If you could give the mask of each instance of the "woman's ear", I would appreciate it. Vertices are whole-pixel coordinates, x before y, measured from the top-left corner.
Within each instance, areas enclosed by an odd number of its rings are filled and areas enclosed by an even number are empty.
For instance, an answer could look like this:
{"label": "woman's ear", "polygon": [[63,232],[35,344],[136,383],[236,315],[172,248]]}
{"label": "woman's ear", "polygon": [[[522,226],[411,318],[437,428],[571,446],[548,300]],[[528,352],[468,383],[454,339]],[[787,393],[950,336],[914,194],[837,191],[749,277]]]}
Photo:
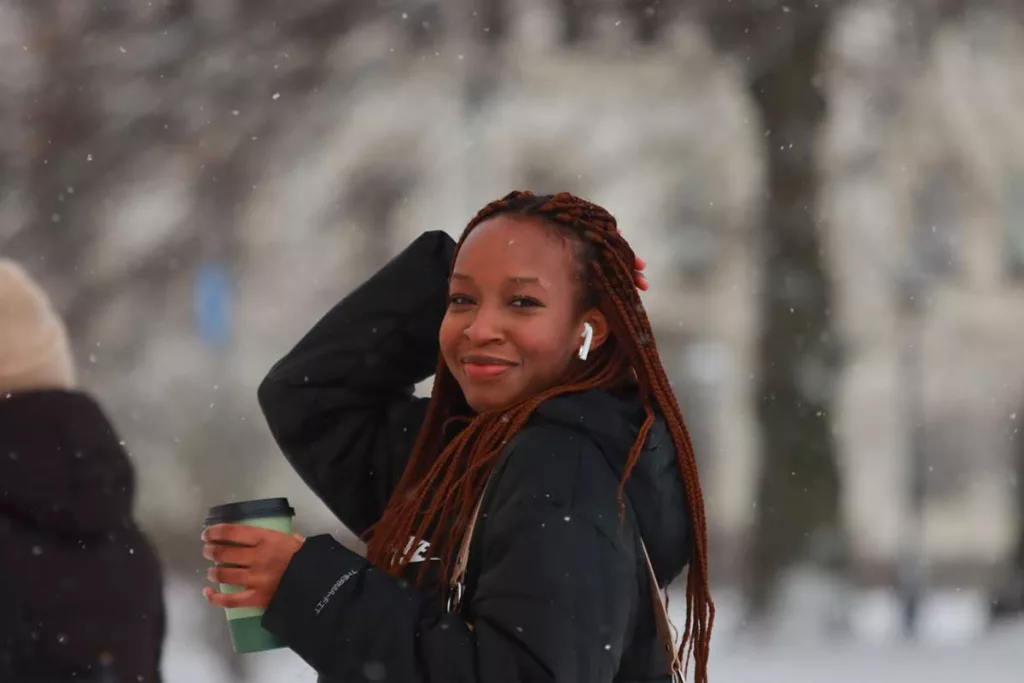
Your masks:
{"label": "woman's ear", "polygon": [[592,334],[590,344],[590,352],[592,352],[600,347],[608,338],[610,331],[607,319],[603,313],[596,307],[585,312],[581,319],[579,328],[580,332],[580,342],[582,346],[583,341],[584,323],[589,323],[592,329]]}

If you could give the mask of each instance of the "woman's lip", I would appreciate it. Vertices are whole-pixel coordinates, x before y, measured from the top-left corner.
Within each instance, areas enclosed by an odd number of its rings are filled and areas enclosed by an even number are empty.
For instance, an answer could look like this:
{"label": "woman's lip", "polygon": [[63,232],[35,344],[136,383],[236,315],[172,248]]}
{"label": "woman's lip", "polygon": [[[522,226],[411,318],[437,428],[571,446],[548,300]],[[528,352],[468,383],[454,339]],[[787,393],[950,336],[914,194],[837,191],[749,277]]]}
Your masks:
{"label": "woman's lip", "polygon": [[491,363],[463,362],[463,367],[466,374],[473,379],[488,379],[497,377],[510,370],[514,366],[509,364]]}

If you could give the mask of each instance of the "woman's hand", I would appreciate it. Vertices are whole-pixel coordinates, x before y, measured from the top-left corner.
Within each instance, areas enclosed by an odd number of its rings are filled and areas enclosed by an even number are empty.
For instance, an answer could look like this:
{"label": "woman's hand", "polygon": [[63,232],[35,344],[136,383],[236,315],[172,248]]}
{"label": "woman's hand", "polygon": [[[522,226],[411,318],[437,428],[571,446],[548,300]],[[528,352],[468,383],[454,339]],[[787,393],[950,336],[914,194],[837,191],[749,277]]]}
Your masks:
{"label": "woman's hand", "polygon": [[244,590],[235,594],[222,593],[211,588],[204,588],[203,594],[211,604],[227,608],[242,607],[266,607],[276,592],[284,572],[294,555],[306,540],[302,536],[239,524],[220,524],[207,528],[202,535],[204,557],[222,566],[211,567],[206,574],[211,582],[243,586]]}
{"label": "woman's hand", "polygon": [[[649,287],[649,284],[642,271],[646,268],[646,262],[638,256],[635,257],[633,280],[637,288],[642,291],[647,291]],[[616,228],[616,229],[620,236],[622,235],[621,228]]]}
{"label": "woman's hand", "polygon": [[646,268],[646,262],[638,256],[635,259],[634,281],[638,289],[642,291],[647,291],[649,287],[649,284],[645,276],[642,271]]}

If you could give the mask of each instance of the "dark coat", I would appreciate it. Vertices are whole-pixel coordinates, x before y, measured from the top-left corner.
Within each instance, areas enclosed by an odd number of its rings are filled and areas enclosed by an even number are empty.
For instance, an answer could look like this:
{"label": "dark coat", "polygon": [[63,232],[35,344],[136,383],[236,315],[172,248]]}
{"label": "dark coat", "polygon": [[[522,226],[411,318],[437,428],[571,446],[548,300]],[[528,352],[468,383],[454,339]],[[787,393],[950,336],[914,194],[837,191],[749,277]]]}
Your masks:
{"label": "dark coat", "polygon": [[[692,555],[691,527],[670,434],[661,419],[653,427],[640,461],[628,480],[626,517],[622,520],[616,495],[626,458],[644,417],[637,397],[594,390],[548,400],[507,446],[486,493],[473,542],[462,614],[445,615],[440,590],[423,590],[371,568],[365,560],[327,536],[310,537],[289,566],[262,622],[327,679],[335,681],[465,682],[548,681],[589,683],[668,680],[668,660],[657,638],[647,570],[638,541],[644,538],[661,585],[677,577]],[[438,328],[446,307],[447,279],[455,244],[444,233],[427,233],[331,310],[268,375],[258,396],[275,438],[298,473],[348,527],[360,534],[380,517],[404,467],[424,414],[426,401],[412,396],[412,387],[432,374],[438,357]]]}
{"label": "dark coat", "polygon": [[165,627],[161,572],[153,550],[131,518],[135,475],[125,450],[100,407],[84,393],[62,391],[39,391],[0,396],[0,655],[0,680],[21,683],[55,683],[74,680],[131,683],[160,681],[159,662]]}

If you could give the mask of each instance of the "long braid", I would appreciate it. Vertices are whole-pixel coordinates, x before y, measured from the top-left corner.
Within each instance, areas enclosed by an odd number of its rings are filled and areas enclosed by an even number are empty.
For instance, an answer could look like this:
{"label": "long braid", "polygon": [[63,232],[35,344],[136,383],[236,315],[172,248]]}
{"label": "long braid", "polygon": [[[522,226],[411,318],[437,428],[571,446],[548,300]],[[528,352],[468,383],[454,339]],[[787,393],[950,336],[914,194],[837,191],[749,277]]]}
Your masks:
{"label": "long braid", "polygon": [[[617,386],[636,375],[646,418],[629,453],[618,493],[620,509],[624,511],[624,486],[639,459],[657,411],[669,426],[693,524],[694,558],[688,566],[686,593],[686,623],[678,655],[686,662],[693,656],[695,683],[706,683],[710,639],[715,607],[710,597],[706,517],[692,441],[654,343],[653,330],[633,281],[634,253],[617,230],[616,221],[605,209],[567,193],[541,197],[528,192],[514,192],[482,208],[468,224],[457,245],[457,252],[477,225],[500,213],[541,217],[555,229],[569,234],[595,257],[582,260],[584,288],[599,301],[613,333],[586,364],[573,364],[563,383],[504,410],[471,416],[460,409],[460,389],[443,360],[439,359],[427,413],[405,471],[381,520],[369,532],[368,557],[378,567],[395,575],[408,565],[417,549],[415,541],[429,540],[441,558],[442,576],[449,577],[459,544],[492,469],[506,445],[524,426],[538,406],[557,395]],[[447,533],[437,538],[438,521],[447,522]],[[461,421],[466,425],[452,437],[451,424]]]}

